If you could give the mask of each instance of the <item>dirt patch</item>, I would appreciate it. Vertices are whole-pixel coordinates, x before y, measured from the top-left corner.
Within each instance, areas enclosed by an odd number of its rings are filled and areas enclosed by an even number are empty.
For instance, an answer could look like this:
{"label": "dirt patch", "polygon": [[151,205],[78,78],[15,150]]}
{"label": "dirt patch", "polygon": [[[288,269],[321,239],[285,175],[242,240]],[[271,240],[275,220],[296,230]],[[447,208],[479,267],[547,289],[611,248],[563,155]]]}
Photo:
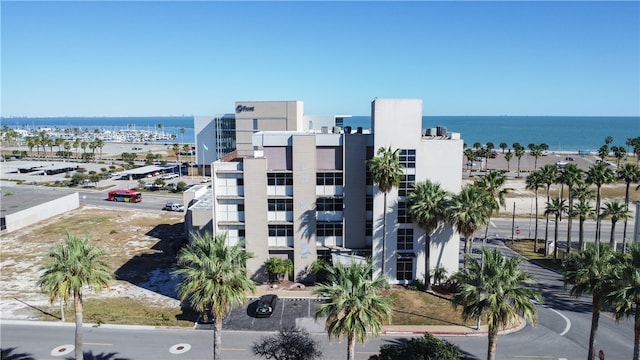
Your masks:
{"label": "dirt patch", "polygon": [[57,307],[57,304],[51,305],[48,298],[40,292],[36,284],[41,272],[41,268],[46,260],[46,254],[53,245],[62,243],[68,232],[78,236],[88,236],[91,243],[99,246],[108,252],[106,260],[114,272],[116,279],[112,282],[111,287],[100,294],[86,292],[85,299],[126,298],[143,301],[148,304],[153,305],[180,308],[175,291],[176,280],[171,277],[171,271],[177,252],[184,243],[184,228],[182,216],[160,211],[113,210],[91,207],[84,207],[29,227],[2,236],[2,249],[0,253],[0,310],[2,318],[14,318],[28,319],[37,318],[42,313]]}

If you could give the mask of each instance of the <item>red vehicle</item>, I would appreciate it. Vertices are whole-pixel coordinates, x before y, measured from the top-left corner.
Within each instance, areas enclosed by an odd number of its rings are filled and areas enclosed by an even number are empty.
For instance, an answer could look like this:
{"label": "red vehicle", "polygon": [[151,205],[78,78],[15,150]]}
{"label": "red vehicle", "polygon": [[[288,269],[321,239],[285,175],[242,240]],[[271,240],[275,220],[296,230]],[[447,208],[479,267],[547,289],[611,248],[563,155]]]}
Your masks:
{"label": "red vehicle", "polygon": [[124,202],[140,202],[142,195],[140,192],[133,190],[114,190],[108,192],[107,200],[111,201]]}

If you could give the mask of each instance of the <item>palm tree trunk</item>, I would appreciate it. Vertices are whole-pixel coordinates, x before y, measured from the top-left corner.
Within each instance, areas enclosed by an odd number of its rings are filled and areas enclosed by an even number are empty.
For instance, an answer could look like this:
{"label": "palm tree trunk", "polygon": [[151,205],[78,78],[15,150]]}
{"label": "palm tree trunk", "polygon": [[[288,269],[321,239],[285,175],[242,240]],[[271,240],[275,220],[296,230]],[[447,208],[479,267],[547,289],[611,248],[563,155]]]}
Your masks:
{"label": "palm tree trunk", "polygon": [[600,228],[601,224],[600,207],[601,194],[600,190],[600,186],[599,185],[597,189],[596,208],[596,227],[595,240],[596,244],[600,244]]}
{"label": "palm tree trunk", "polygon": [[489,325],[488,340],[488,347],[487,360],[495,360],[495,357],[497,349],[497,341],[498,335],[497,330],[498,329],[493,327],[495,326]]}
{"label": "palm tree trunk", "polygon": [[75,321],[75,359],[80,360],[84,359],[83,348],[82,332],[83,322],[83,312],[82,295],[79,291],[74,294]]}
{"label": "palm tree trunk", "polygon": [[615,242],[615,226],[616,222],[614,221],[612,221],[611,231],[610,236],[610,244],[609,244],[611,248],[614,252],[616,251]]}
{"label": "palm tree trunk", "polygon": [[222,317],[215,317],[214,320],[214,328],[213,351],[213,359],[216,360],[221,360],[221,346],[222,338],[221,340],[222,328]]}
{"label": "palm tree trunk", "polygon": [[598,329],[600,312],[600,303],[599,296],[594,295],[592,301],[592,317],[590,334],[588,356],[588,360],[596,360],[596,353],[595,349],[596,345],[596,338]]}
{"label": "palm tree trunk", "polygon": [[347,360],[355,360],[355,348],[356,340],[354,335],[349,335],[348,338],[348,353]]}
{"label": "palm tree trunk", "polygon": [[425,287],[426,291],[430,291],[431,290],[431,286],[430,261],[430,242],[431,238],[429,234],[426,234],[425,245]]}
{"label": "palm tree trunk", "polygon": [[579,227],[579,247],[580,251],[583,251],[584,249],[584,224],[585,220],[584,218],[580,218]]}
{"label": "palm tree trunk", "polygon": [[571,194],[571,187],[568,188],[569,192],[568,199],[569,197],[568,210],[568,214],[567,218],[568,222],[567,225],[567,246],[566,253],[569,254],[571,250],[571,242],[572,224],[573,216],[571,215],[572,211],[573,201],[573,197]]}
{"label": "palm tree trunk", "polygon": [[558,227],[559,217],[557,214],[555,217],[554,237],[554,249],[553,258],[554,264],[557,260],[558,248],[557,244],[558,234]]}
{"label": "palm tree trunk", "polygon": [[385,191],[384,195],[384,199],[383,220],[383,227],[382,248],[382,262],[381,266],[382,276],[386,278],[385,268],[386,256],[386,240],[387,234],[386,230],[387,208],[387,194]]}
{"label": "palm tree trunk", "polygon": [[535,220],[534,241],[534,253],[538,253],[538,244],[537,240],[538,236],[538,221],[539,211],[538,194],[538,190],[536,186],[535,195],[536,199],[535,204]]}
{"label": "palm tree trunk", "polygon": [[[622,250],[623,254],[626,253],[626,244],[627,224],[627,220],[629,220],[625,218],[624,220],[623,233],[623,245]],[[625,199],[625,204],[628,211],[629,208],[629,194],[630,182],[626,182]]]}
{"label": "palm tree trunk", "polygon": [[[544,247],[545,251],[545,255],[546,257],[548,253],[548,249],[547,245],[548,241],[549,219],[549,213],[545,214],[545,235],[544,242],[545,240]],[[549,203],[550,199],[550,189],[551,188],[547,187],[547,204]]]}
{"label": "palm tree trunk", "polygon": [[640,360],[640,303],[636,301],[635,305],[635,309],[634,330],[634,347],[632,360]]}
{"label": "palm tree trunk", "polygon": [[66,321],[65,317],[64,306],[64,302],[62,298],[60,298],[60,307],[61,317],[61,321],[64,322]]}

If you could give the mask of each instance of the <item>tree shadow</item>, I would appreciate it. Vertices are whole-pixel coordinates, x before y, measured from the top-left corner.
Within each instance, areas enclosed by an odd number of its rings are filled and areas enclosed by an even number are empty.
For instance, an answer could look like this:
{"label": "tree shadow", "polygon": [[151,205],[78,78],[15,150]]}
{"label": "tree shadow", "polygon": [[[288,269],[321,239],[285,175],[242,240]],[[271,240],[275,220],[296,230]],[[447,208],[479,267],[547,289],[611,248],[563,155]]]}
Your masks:
{"label": "tree shadow", "polygon": [[12,347],[14,348],[1,349],[0,347],[0,359],[3,360],[35,360],[35,359],[31,354],[27,353],[18,353],[17,351],[17,347]]}
{"label": "tree shadow", "polygon": [[21,300],[17,298],[13,298],[17,301],[31,308],[36,310],[45,315],[52,317],[56,319],[61,320],[61,317],[55,315],[51,313],[34,306]]}
{"label": "tree shadow", "polygon": [[[111,353],[102,353],[96,354],[94,355],[92,351],[85,351],[83,354],[83,359],[86,360],[130,360],[132,359],[122,357],[118,357],[118,353],[113,352]],[[65,359],[66,360],[72,360],[75,358],[71,357],[70,357]]]}
{"label": "tree shadow", "polygon": [[150,249],[144,250],[139,254],[133,257],[115,271],[116,280],[123,280],[132,284],[171,298],[178,299],[176,288],[178,281],[171,273],[173,271],[177,255],[181,248],[186,244],[186,240],[184,236],[184,223],[178,223],[176,224],[159,224],[149,231],[146,235],[159,240]]}
{"label": "tree shadow", "polygon": [[[385,342],[381,345],[390,345],[400,347],[405,347],[410,339],[412,338],[396,338],[392,339],[390,339],[383,341]],[[454,344],[458,349],[463,356],[462,359],[469,360],[479,360],[481,359],[465,351],[459,346]],[[442,340],[446,341],[450,343],[450,342],[446,340],[434,335],[436,337]]]}

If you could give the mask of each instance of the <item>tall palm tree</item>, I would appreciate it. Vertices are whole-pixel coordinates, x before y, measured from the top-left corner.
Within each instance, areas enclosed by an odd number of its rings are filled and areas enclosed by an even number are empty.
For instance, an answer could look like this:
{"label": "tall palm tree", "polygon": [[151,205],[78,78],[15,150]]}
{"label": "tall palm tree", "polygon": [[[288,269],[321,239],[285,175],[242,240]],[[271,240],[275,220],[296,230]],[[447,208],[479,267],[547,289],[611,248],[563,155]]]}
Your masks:
{"label": "tall palm tree", "polygon": [[425,288],[428,292],[431,288],[431,274],[430,257],[431,235],[441,224],[447,220],[447,208],[450,203],[451,195],[440,186],[440,184],[425,180],[427,181],[417,183],[413,191],[408,196],[408,210],[411,215],[419,226],[425,230]]}
{"label": "tall palm tree", "polygon": [[498,212],[500,208],[505,206],[505,196],[511,189],[503,187],[506,181],[506,177],[502,172],[496,171],[490,171],[483,177],[476,178],[474,181],[474,185],[485,191],[485,195],[487,196],[486,203],[489,207],[488,211],[489,211],[484,239],[486,240],[488,236],[489,225],[494,211]]}
{"label": "tall palm tree", "polygon": [[535,191],[535,220],[536,218],[534,229],[534,253],[537,253],[538,249],[538,227],[539,207],[538,190],[544,186],[542,174],[541,170],[534,170],[527,176],[526,181],[526,189]]}
{"label": "tall palm tree", "polygon": [[619,321],[625,317],[634,316],[634,347],[632,360],[640,360],[640,270],[640,244],[634,242],[630,248],[629,253],[620,257],[620,262],[616,272],[616,282],[615,289],[606,299],[615,305],[614,315],[616,320]]}
{"label": "tall palm tree", "polygon": [[590,201],[593,200],[594,196],[593,192],[586,183],[581,183],[574,187],[572,191],[573,195],[572,196],[579,201],[571,210],[573,215],[579,218],[579,246],[580,251],[584,250],[584,224],[587,218],[595,218],[595,208],[592,206]]}
{"label": "tall palm tree", "polygon": [[75,315],[75,359],[84,359],[82,334],[83,314],[83,289],[87,286],[97,292],[107,287],[113,276],[103,258],[107,253],[99,247],[91,245],[87,237],[78,237],[68,233],[63,244],[53,246],[47,255],[50,260],[43,267],[44,272],[40,277],[37,284],[43,291],[48,294],[52,303],[55,299],[62,298],[65,302],[73,295]]}
{"label": "tall palm tree", "polygon": [[514,145],[514,150],[516,158],[518,159],[517,168],[517,177],[520,178],[520,169],[521,159],[525,154],[525,148],[519,145],[516,148]]}
{"label": "tall palm tree", "polygon": [[508,148],[508,144],[505,142],[501,142],[499,145],[499,146],[501,149],[503,154],[504,154],[506,149]]}
{"label": "tall palm tree", "polygon": [[[617,179],[625,182],[625,204],[629,209],[630,195],[630,187],[631,183],[635,183],[640,182],[640,167],[636,164],[626,163],[619,167],[616,173]],[[626,249],[627,221],[627,219],[624,220],[623,235],[623,253]]]}
{"label": "tall palm tree", "polygon": [[517,321],[520,313],[534,325],[537,320],[537,311],[532,299],[541,301],[541,296],[535,289],[524,286],[536,283],[534,279],[520,268],[521,259],[517,257],[508,258],[502,255],[499,249],[492,250],[482,247],[483,259],[482,265],[477,259],[465,254],[467,266],[455,274],[454,278],[460,285],[460,291],[454,295],[452,303],[454,307],[463,306],[462,316],[466,320],[482,317],[486,318],[488,327],[488,345],[487,360],[495,360],[497,347],[498,331],[502,328]]}
{"label": "tall palm tree", "polygon": [[383,218],[383,224],[382,229],[383,233],[382,244],[382,263],[381,268],[383,276],[386,276],[385,269],[386,258],[387,218],[387,195],[394,187],[398,187],[403,175],[403,167],[400,162],[399,157],[399,149],[386,148],[382,147],[377,150],[377,156],[367,160],[367,165],[372,175],[373,183],[384,193]]}
{"label": "tall palm tree", "polygon": [[615,237],[615,226],[618,220],[625,220],[631,217],[631,213],[625,204],[620,203],[618,200],[610,200],[605,203],[602,209],[602,217],[611,217],[611,226],[610,241],[609,245],[614,251],[616,250]]}
{"label": "tall palm tree", "polygon": [[347,360],[354,360],[356,340],[362,343],[366,340],[369,331],[376,337],[382,329],[383,322],[389,322],[392,314],[389,298],[379,294],[388,285],[384,276],[372,277],[373,266],[371,262],[361,263],[355,262],[349,265],[336,264],[332,267],[327,268],[328,272],[327,283],[318,285],[314,291],[317,296],[328,298],[328,301],[318,306],[316,313],[316,319],[320,316],[326,316],[325,327],[329,335],[340,339],[346,335],[348,346]]}
{"label": "tall palm tree", "polygon": [[612,275],[615,268],[615,261],[614,253],[608,245],[601,243],[589,243],[584,251],[571,253],[565,262],[564,279],[565,286],[572,285],[570,292],[572,296],[579,297],[586,294],[592,294],[592,316],[589,343],[588,360],[595,360],[596,356],[596,340],[600,313],[605,303],[606,297],[615,289]]}
{"label": "tall palm tree", "polygon": [[565,213],[568,209],[565,200],[558,198],[554,198],[552,201],[547,203],[546,206],[545,215],[554,215],[555,219],[554,236],[554,246],[553,261],[556,262],[557,260],[558,249],[557,242],[558,236],[559,218],[561,214]]}
{"label": "tall palm tree", "polygon": [[449,210],[449,222],[454,225],[459,233],[465,238],[464,253],[468,255],[471,251],[471,247],[474,235],[478,230],[488,222],[489,210],[485,203],[486,197],[483,190],[477,188],[476,186],[467,184],[463,187],[459,194],[455,195],[452,200]]}
{"label": "tall palm tree", "polygon": [[206,232],[203,236],[198,233],[192,233],[193,242],[182,248],[177,257],[177,268],[173,273],[181,278],[177,288],[181,301],[189,303],[194,309],[202,314],[210,310],[214,325],[213,354],[214,360],[221,360],[221,334],[223,317],[232,307],[244,304],[247,300],[247,291],[255,291],[255,283],[247,276],[246,262],[253,256],[243,249],[241,244],[227,247],[226,233],[216,235],[214,240],[210,233]]}
{"label": "tall palm tree", "polygon": [[600,212],[601,206],[601,189],[604,184],[608,184],[614,182],[615,178],[615,173],[608,167],[603,163],[599,162],[592,165],[587,171],[587,175],[586,180],[588,184],[596,185],[597,190],[596,195],[596,212],[597,210],[596,219],[596,242],[600,242],[601,218]]}
{"label": "tall palm tree", "polygon": [[572,222],[573,218],[572,214],[573,206],[573,196],[572,189],[577,185],[584,182],[584,175],[582,171],[576,165],[572,163],[567,163],[565,167],[561,169],[558,175],[558,181],[564,185],[567,185],[568,189],[568,200],[567,243],[567,247],[566,251],[568,254],[571,250],[571,244]]}
{"label": "tall palm tree", "polygon": [[512,153],[510,149],[509,150],[508,152],[504,154],[505,161],[507,162],[507,172],[510,172],[510,161],[513,157],[514,154]]}
{"label": "tall palm tree", "polygon": [[[541,181],[545,184],[546,192],[546,203],[550,203],[550,195],[551,185],[555,183],[557,178],[557,167],[550,164],[548,164],[543,166],[540,170],[542,179]],[[544,247],[546,255],[548,253],[547,248],[548,241],[549,219],[549,214],[545,213],[545,235],[544,239],[545,243]]]}

